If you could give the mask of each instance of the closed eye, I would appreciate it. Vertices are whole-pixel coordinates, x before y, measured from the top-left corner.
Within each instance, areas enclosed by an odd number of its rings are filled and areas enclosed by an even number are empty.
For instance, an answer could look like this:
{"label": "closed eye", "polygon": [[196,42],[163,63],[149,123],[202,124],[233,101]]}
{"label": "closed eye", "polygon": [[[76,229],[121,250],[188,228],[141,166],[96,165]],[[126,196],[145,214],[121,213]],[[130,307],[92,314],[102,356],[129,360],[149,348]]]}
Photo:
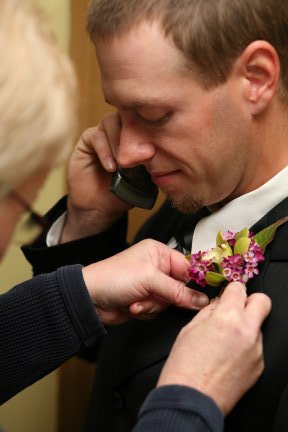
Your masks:
{"label": "closed eye", "polygon": [[143,117],[142,115],[137,112],[136,113],[136,114],[138,118],[139,119],[146,124],[152,126],[159,127],[167,123],[170,118],[172,113],[170,112],[169,112],[164,115],[160,117],[155,119],[151,119]]}

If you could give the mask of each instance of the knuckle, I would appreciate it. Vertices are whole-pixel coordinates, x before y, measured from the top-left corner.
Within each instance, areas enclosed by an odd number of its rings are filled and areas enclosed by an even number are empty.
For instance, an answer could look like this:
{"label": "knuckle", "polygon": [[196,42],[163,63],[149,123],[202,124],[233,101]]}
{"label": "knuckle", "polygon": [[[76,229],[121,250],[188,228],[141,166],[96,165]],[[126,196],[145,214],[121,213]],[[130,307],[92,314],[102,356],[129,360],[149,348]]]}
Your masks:
{"label": "knuckle", "polygon": [[185,286],[183,283],[179,282],[175,288],[173,295],[173,299],[175,304],[180,306],[183,300],[185,290]]}
{"label": "knuckle", "polygon": [[97,135],[98,131],[99,131],[99,127],[97,126],[93,127],[91,127],[85,130],[83,134],[83,138],[87,140],[87,139],[91,139],[92,138],[96,135]]}
{"label": "knuckle", "polygon": [[149,238],[145,239],[144,239],[139,242],[139,244],[141,244],[148,247],[151,246],[152,246],[157,243],[156,242],[156,241],[152,239],[147,239]]}
{"label": "knuckle", "polygon": [[259,339],[259,333],[244,320],[242,314],[236,309],[232,309],[223,316],[221,317],[223,328],[229,327],[235,338],[245,346],[247,350],[251,349],[256,347],[257,344],[260,350],[262,346],[261,339]]}
{"label": "knuckle", "polygon": [[221,314],[221,318],[223,321],[223,323],[230,327],[232,330],[236,332],[242,329],[244,325],[244,323],[240,313],[239,312],[236,308],[233,308],[224,314]]}

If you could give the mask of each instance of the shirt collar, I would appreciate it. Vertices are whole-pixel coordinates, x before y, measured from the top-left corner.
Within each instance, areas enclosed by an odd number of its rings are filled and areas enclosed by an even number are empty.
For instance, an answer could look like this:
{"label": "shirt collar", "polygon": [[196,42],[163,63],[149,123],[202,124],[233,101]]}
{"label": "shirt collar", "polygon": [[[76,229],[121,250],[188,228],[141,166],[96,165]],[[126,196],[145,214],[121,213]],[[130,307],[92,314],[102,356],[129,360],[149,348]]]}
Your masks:
{"label": "shirt collar", "polygon": [[194,230],[192,242],[192,253],[196,253],[200,250],[205,251],[215,246],[216,236],[219,230],[237,232],[245,227],[249,228],[253,225],[280,202],[288,196],[288,165],[276,175],[258,189],[241,196],[233,200],[224,206],[199,221]]}

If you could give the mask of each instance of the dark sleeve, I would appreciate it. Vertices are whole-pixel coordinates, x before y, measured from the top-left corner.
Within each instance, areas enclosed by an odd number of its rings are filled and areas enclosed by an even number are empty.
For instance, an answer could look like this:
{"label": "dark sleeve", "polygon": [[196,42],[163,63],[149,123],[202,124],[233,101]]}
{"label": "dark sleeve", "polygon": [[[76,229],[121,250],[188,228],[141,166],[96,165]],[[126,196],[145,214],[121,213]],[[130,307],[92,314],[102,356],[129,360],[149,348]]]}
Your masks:
{"label": "dark sleeve", "polygon": [[140,411],[138,421],[132,432],[157,432],[161,431],[170,432],[222,432],[224,428],[224,420],[221,412],[213,400],[198,391],[188,387],[173,385],[160,387],[152,391],[146,399]]}
{"label": "dark sleeve", "polygon": [[77,240],[54,246],[47,247],[46,242],[47,233],[52,225],[66,210],[66,197],[60,200],[46,215],[48,222],[47,230],[43,232],[41,236],[31,245],[22,246],[22,250],[26,258],[32,266],[35,275],[56,270],[60,266],[75,264],[88,265],[92,263],[109,257],[127,248],[126,238],[127,228],[127,214],[117,222],[108,230],[102,233]]}
{"label": "dark sleeve", "polygon": [[[47,233],[52,225],[67,209],[67,197],[63,197],[45,216],[48,222],[47,229],[42,234],[33,244],[23,246],[22,250],[26,258],[32,266],[34,275],[39,275],[43,273],[52,272],[63,266],[76,264],[87,265],[107,258],[127,248],[126,237],[128,215],[123,216],[119,221],[112,225],[110,229],[102,233],[51,247],[47,247],[46,242]],[[91,349],[81,351],[79,355],[89,361],[95,361],[98,353],[98,347],[96,343]]]}
{"label": "dark sleeve", "polygon": [[3,403],[20,391],[52,371],[69,358],[82,350],[94,345],[105,331],[97,316],[86,287],[82,275],[82,265],[61,267],[55,272],[38,276],[18,285],[6,293],[0,296],[0,315],[1,319],[0,334],[0,403]]}

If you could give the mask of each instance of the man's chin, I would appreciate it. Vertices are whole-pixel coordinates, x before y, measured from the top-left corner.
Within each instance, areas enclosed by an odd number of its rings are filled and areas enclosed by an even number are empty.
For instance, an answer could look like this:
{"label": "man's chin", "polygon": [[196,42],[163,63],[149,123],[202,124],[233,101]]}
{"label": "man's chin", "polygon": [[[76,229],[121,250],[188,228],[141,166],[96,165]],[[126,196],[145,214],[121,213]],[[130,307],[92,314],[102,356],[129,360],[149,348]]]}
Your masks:
{"label": "man's chin", "polygon": [[190,195],[183,195],[175,197],[171,196],[167,196],[170,201],[172,205],[172,206],[182,213],[187,214],[193,213],[203,206],[203,202],[199,199],[195,199],[195,197],[191,197]]}

